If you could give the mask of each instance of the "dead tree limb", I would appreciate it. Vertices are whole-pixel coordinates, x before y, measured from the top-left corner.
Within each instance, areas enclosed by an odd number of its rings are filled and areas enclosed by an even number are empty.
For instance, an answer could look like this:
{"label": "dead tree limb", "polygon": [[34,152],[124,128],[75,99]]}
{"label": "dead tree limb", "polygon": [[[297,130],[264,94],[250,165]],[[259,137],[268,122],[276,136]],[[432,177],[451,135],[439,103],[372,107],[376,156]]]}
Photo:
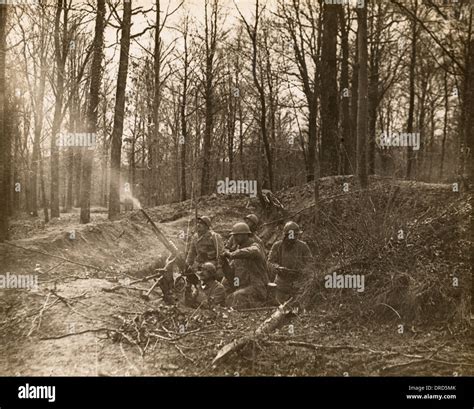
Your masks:
{"label": "dead tree limb", "polygon": [[257,328],[254,333],[235,340],[221,348],[216,356],[212,361],[212,365],[215,365],[222,361],[222,359],[229,355],[230,353],[235,352],[241,349],[246,345],[254,341],[263,336],[272,332],[289,321],[294,314],[291,305],[292,298],[279,307],[276,311]]}
{"label": "dead tree limb", "polygon": [[117,331],[109,328],[98,328],[96,329],[89,329],[81,331],[70,333],[65,334],[51,337],[40,337],[39,340],[55,340],[65,338],[67,337],[79,335],[87,333],[96,332],[100,332],[104,331],[111,332],[115,332]]}
{"label": "dead tree limb", "polygon": [[[175,258],[169,259],[164,267],[160,269],[156,269],[157,273],[132,281],[127,285],[119,285],[109,288],[102,288],[102,291],[107,292],[112,292],[122,288],[126,288],[139,289],[131,287],[131,286],[138,283],[146,282],[153,279],[158,278],[157,282],[154,285],[149,292],[159,283],[162,278],[163,274],[167,271],[167,269],[175,260]],[[140,291],[146,291],[141,289],[140,289]]]}

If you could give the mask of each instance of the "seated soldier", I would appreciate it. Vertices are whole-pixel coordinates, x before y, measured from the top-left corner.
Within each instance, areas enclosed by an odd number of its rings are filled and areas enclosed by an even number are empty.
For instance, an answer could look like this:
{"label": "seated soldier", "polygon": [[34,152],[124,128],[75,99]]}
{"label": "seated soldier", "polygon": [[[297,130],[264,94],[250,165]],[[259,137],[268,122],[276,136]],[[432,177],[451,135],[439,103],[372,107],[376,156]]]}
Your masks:
{"label": "seated soldier", "polygon": [[247,224],[241,222],[234,225],[232,231],[237,248],[235,251],[231,252],[227,250],[222,254],[223,264],[223,270],[225,278],[223,283],[227,293],[226,306],[238,309],[255,307],[260,305],[266,301],[268,279],[266,262],[262,250],[258,244],[251,239],[251,232]]}
{"label": "seated soldier", "polygon": [[198,281],[195,275],[196,271],[200,269],[203,263],[210,262],[216,267],[218,280],[223,278],[222,271],[219,262],[219,257],[224,248],[222,236],[212,230],[210,217],[205,216],[197,217],[196,232],[192,237],[186,259],[186,272],[188,284],[185,293],[185,302],[190,297],[192,285],[197,285]]}
{"label": "seated soldier", "polygon": [[223,285],[216,280],[216,268],[212,263],[207,262],[202,265],[200,269],[196,274],[200,281],[200,285],[196,286],[195,292],[192,294],[192,298],[190,305],[195,308],[201,307],[202,308],[211,308],[218,305],[223,306],[225,303],[226,294]]}
{"label": "seated soldier", "polygon": [[276,276],[275,280],[276,286],[276,301],[280,304],[295,296],[297,292],[296,283],[302,276],[304,268],[309,264],[313,262],[311,251],[306,243],[298,239],[301,232],[299,226],[295,222],[289,221],[284,227],[284,239],[274,243],[271,249],[268,260],[269,267],[271,268]]}

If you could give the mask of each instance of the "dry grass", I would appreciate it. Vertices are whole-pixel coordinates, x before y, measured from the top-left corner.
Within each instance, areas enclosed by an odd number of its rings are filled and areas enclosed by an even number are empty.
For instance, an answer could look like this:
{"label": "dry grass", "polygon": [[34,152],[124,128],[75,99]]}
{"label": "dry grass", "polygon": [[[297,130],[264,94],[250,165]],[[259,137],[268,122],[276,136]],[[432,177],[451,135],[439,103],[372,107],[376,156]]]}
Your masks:
{"label": "dry grass", "polygon": [[[303,282],[301,301],[305,307],[323,309],[344,319],[376,320],[380,321],[397,320],[402,323],[433,324],[445,323],[456,324],[466,324],[469,320],[471,278],[469,260],[469,196],[451,191],[450,185],[433,185],[399,182],[389,183],[385,181],[373,183],[370,190],[365,193],[355,190],[353,194],[341,195],[334,194],[341,183],[324,186],[318,226],[314,225],[311,207],[298,213],[295,218],[302,226],[305,232],[303,238],[312,246],[317,264],[307,271],[310,279]],[[325,275],[334,273],[341,274],[357,274],[365,276],[365,290],[359,293],[353,289],[325,289]],[[287,201],[287,206],[291,212],[294,201]],[[298,207],[305,206],[304,201],[298,200]],[[307,194],[308,201],[312,194],[310,190]],[[299,193],[292,192],[292,198]]]}

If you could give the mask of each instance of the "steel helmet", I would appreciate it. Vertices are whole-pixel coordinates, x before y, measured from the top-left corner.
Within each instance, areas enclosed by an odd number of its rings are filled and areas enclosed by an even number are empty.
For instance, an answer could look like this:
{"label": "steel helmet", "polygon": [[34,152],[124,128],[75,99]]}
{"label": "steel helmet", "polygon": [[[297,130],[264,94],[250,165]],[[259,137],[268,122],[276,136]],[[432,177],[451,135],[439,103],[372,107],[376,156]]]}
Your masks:
{"label": "steel helmet", "polygon": [[231,235],[240,234],[251,234],[250,228],[249,227],[246,223],[240,222],[235,224],[234,225],[232,229]]}
{"label": "steel helmet", "polygon": [[250,214],[246,216],[245,215],[244,220],[249,220],[253,222],[255,224],[253,225],[258,225],[259,221],[258,217],[256,217],[258,216],[254,214]]}
{"label": "steel helmet", "polygon": [[290,221],[286,223],[283,230],[284,230],[285,237],[290,231],[291,233],[291,230],[294,234],[298,234],[301,233],[300,228],[298,224],[292,221]]}
{"label": "steel helmet", "polygon": [[199,216],[201,217],[197,217],[197,220],[203,223],[209,228],[211,228],[211,219],[207,216]]}

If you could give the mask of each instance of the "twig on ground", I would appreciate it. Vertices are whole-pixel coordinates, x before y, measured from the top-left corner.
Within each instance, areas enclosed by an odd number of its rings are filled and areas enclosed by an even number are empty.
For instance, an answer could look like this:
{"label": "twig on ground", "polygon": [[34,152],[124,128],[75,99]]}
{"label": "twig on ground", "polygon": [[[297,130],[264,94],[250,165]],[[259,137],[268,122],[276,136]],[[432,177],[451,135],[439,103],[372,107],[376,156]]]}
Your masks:
{"label": "twig on ground", "polygon": [[401,315],[392,307],[389,305],[385,303],[379,303],[379,305],[381,305],[385,306],[389,308],[397,315],[399,319],[402,319]]}
{"label": "twig on ground", "polygon": [[40,337],[39,340],[55,340],[64,338],[72,336],[81,335],[86,333],[107,331],[108,332],[116,332],[118,331],[109,328],[101,327],[103,328],[89,329],[80,331],[72,333],[65,334],[57,336],[49,337]]}
{"label": "twig on ground", "polygon": [[38,320],[37,328],[36,329],[39,330],[41,325],[41,321],[42,315],[46,307],[50,297],[51,293],[48,293],[46,297],[45,301],[42,307],[37,316],[36,315],[32,321],[32,324],[30,330],[27,335],[27,337],[31,336],[31,335],[35,329],[35,325],[36,321]]}
{"label": "twig on ground", "polygon": [[122,354],[131,368],[135,371],[136,371],[136,373],[140,374],[140,372],[139,370],[128,357],[123,347],[123,344],[121,339],[120,341],[120,347]]}
{"label": "twig on ground", "polygon": [[183,352],[181,348],[177,343],[173,343],[173,344],[179,352],[184,358],[188,360],[194,364],[196,364],[195,360],[185,354],[184,351]]}

